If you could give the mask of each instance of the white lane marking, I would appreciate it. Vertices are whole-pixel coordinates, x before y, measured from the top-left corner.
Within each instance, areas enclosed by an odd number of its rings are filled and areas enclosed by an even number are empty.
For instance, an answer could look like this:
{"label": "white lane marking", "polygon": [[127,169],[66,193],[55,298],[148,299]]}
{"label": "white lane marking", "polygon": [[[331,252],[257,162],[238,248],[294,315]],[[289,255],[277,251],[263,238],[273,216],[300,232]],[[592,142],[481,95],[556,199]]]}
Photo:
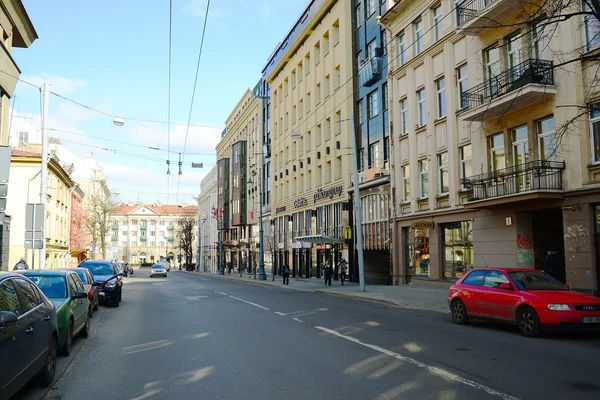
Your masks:
{"label": "white lane marking", "polygon": [[302,323],[305,321],[303,321],[298,318],[291,318],[294,320],[298,322]]}
{"label": "white lane marking", "polygon": [[270,309],[268,308],[255,303],[244,300],[240,300],[243,302],[254,306],[268,311]]}
{"label": "white lane marking", "polygon": [[227,294],[219,291],[217,291],[217,293],[222,295],[227,296]]}
{"label": "white lane marking", "polygon": [[186,299],[189,301],[194,301],[202,299],[208,298],[208,296],[186,296]]}
{"label": "white lane marking", "polygon": [[239,301],[244,301],[242,299],[229,295],[230,296],[227,296],[231,298]]}
{"label": "white lane marking", "polygon": [[274,313],[281,316],[285,316],[287,314],[280,312],[276,312]]}
{"label": "white lane marking", "polygon": [[344,335],[334,330],[319,326],[316,326],[315,328],[352,342],[366,347],[420,368],[425,369],[441,377],[453,380],[460,383],[485,392],[491,395],[499,397],[505,400],[520,400],[520,399],[511,395],[496,390],[448,371],[425,364],[412,358],[400,355],[400,354],[372,344],[362,342],[358,339],[353,337]]}
{"label": "white lane marking", "polygon": [[201,288],[205,288],[204,287],[203,285],[198,285],[200,284],[196,285]]}

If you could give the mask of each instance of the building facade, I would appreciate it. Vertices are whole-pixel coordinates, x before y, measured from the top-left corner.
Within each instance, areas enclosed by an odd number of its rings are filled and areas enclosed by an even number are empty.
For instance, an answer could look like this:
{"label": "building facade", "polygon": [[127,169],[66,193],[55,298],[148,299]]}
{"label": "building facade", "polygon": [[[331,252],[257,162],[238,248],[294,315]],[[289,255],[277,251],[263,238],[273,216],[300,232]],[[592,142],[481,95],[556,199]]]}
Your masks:
{"label": "building facade", "polygon": [[343,229],[350,224],[348,195],[346,191],[350,184],[352,157],[349,141],[351,137],[349,120],[353,114],[353,91],[352,12],[351,1],[314,0],[310,2],[292,28],[271,56],[263,72],[263,77],[270,87],[272,129],[270,140],[271,168],[273,180],[271,218],[274,232],[275,266],[289,265],[293,276],[319,276],[322,264],[328,260],[333,266],[343,257],[348,259],[348,250],[343,241]]}
{"label": "building facade", "polygon": [[217,166],[214,166],[203,179],[200,186],[200,195],[198,199],[198,209],[200,225],[200,237],[201,239],[199,244],[202,249],[199,267],[201,271],[214,273],[218,272],[217,252],[218,248],[218,221],[216,217],[218,180],[217,179]]}
{"label": "building facade", "polygon": [[197,219],[198,209],[196,205],[135,204],[128,203],[117,207],[111,212],[110,219],[111,230],[107,239],[111,245],[109,249],[110,259],[125,261],[133,264],[146,263],[156,263],[161,261],[161,257],[169,259],[173,263],[177,262],[179,255],[183,254],[180,243],[180,232],[184,220],[192,220],[194,224],[194,238],[197,234],[195,223]]}
{"label": "building facade", "polygon": [[[13,150],[11,158],[10,178],[23,183],[23,188],[20,192],[15,191],[8,197],[7,210],[12,218],[12,229],[10,239],[10,247],[9,266],[16,264],[23,255],[25,257],[30,268],[39,267],[39,250],[25,250],[26,230],[26,203],[39,203],[40,174],[42,158],[40,153],[27,152],[18,150]],[[72,173],[72,165],[61,165],[60,160],[53,154],[48,160],[48,189],[46,203],[46,268],[63,268],[68,266],[70,258],[69,249],[70,202],[71,188],[75,185],[69,175]]]}
{"label": "building facade", "polygon": [[70,266],[76,266],[87,257],[88,250],[86,240],[86,221],[87,216],[84,209],[83,200],[85,195],[79,184],[75,183],[71,191],[70,206],[69,246],[69,252],[71,256]]}
{"label": "building facade", "polygon": [[597,23],[579,16],[568,18],[556,25],[528,19],[540,5],[529,4],[525,13],[517,3],[505,0],[490,2],[468,1],[457,5],[447,0],[440,2],[407,1],[395,4],[381,19],[394,39],[388,50],[397,62],[390,65],[389,77],[393,109],[391,120],[393,128],[393,208],[394,272],[397,282],[414,281],[449,284],[474,267],[499,266],[543,269],[580,291],[598,294],[600,262],[596,240],[600,177],[596,172],[596,139],[597,62],[588,55],[599,47]]}

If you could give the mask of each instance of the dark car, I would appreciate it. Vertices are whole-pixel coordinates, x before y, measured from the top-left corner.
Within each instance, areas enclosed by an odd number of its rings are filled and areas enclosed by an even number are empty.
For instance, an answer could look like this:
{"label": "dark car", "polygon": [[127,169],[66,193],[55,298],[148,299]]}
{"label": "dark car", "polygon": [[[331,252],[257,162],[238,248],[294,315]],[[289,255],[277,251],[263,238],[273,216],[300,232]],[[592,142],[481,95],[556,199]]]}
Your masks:
{"label": "dark car", "polygon": [[122,287],[123,285],[122,274],[119,270],[117,264],[109,260],[84,260],[78,267],[88,269],[92,275],[95,283],[103,285],[100,288],[100,298],[104,298],[111,306],[118,307],[122,297]]}
{"label": "dark car", "polygon": [[0,273],[0,353],[2,361],[0,363],[0,399],[7,399],[33,378],[37,377],[39,383],[45,386],[49,386],[55,377],[58,337],[57,317],[54,304],[39,290],[34,283],[22,275],[13,273]]}
{"label": "dark car", "polygon": [[94,280],[92,275],[88,269],[82,268],[65,268],[61,270],[70,271],[75,271],[81,280],[88,295],[88,299],[92,305],[94,311],[98,311],[99,299],[100,285],[94,285]]}

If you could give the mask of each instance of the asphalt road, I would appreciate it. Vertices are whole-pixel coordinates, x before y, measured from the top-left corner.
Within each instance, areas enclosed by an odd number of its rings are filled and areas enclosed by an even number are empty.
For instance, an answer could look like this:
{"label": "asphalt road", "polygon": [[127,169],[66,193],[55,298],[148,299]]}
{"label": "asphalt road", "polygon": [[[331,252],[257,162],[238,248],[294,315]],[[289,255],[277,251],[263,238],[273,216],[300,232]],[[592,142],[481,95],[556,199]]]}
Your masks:
{"label": "asphalt road", "polygon": [[600,339],[596,336],[581,335],[531,339],[521,337],[514,328],[480,323],[469,326],[455,326],[447,314],[406,309],[333,296],[236,282],[192,273],[172,272],[168,278],[148,279],[145,271],[137,271],[133,278],[128,278],[121,307],[106,310],[66,371],[45,398],[49,400],[76,400],[90,398],[117,399],[418,399],[600,399]]}

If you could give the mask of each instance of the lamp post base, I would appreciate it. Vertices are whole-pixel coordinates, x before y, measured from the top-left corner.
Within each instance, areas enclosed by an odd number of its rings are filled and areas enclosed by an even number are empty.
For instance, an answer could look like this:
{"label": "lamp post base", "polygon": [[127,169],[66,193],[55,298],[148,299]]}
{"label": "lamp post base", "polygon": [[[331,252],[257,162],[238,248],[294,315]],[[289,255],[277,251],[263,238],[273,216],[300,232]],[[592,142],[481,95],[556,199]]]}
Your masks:
{"label": "lamp post base", "polygon": [[267,277],[265,270],[264,265],[260,265],[259,268],[258,276],[258,280],[266,281]]}

